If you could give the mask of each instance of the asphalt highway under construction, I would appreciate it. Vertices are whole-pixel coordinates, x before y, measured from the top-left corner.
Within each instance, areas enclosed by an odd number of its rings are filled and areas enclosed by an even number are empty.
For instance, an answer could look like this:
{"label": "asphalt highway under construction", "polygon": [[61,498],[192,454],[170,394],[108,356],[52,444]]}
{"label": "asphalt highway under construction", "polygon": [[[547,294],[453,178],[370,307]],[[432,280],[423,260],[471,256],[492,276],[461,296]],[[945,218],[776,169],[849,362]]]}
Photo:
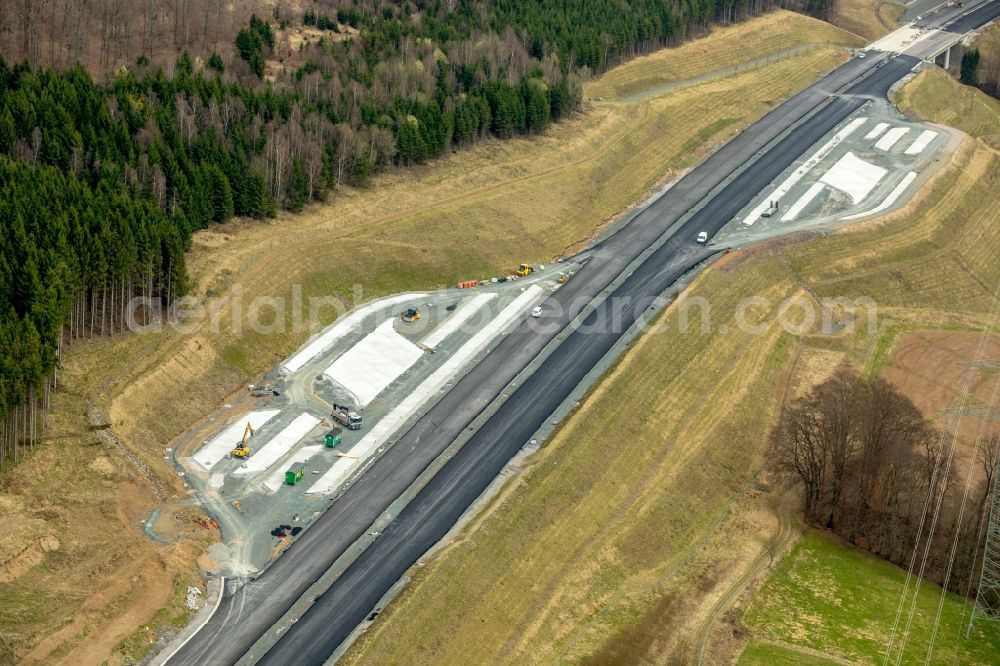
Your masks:
{"label": "asphalt highway under construction", "polygon": [[[230,664],[240,661],[283,665],[292,654],[297,664],[322,664],[419,557],[441,539],[509,461],[648,307],[680,277],[716,252],[693,241],[701,230],[712,236],[800,156],[869,99],[885,97],[889,88],[919,63],[916,58],[873,53],[866,59],[853,59],[775,109],[709,157],[616,232],[582,254],[586,262],[577,274],[544,302],[542,319],[525,321],[506,336],[361,476],[261,575],[223,599],[208,623],[168,660],[169,664]],[[359,556],[265,654],[266,640],[254,645],[421,474],[558,334],[566,336]],[[587,308],[581,326],[566,328]],[[655,246],[672,227],[677,227],[665,242]]]}
{"label": "asphalt highway under construction", "polygon": [[[881,95],[917,62],[904,56],[890,60],[848,91],[848,95],[837,97],[743,171],[688,220],[680,230],[636,268],[616,290],[585,318],[579,330],[573,331],[414,498],[376,540],[280,639],[259,664],[284,664],[284,655],[295,654],[299,664],[322,664],[387,591],[423,553],[440,540],[510,460],[652,302],[683,275],[707,258],[713,251],[692,241],[700,230],[713,235],[798,157],[872,96]],[[685,193],[672,189],[649,209],[652,219],[632,222],[658,227],[690,209],[678,201]],[[585,270],[589,270],[617,247],[614,236],[597,249]],[[556,306],[547,302],[542,309]]]}

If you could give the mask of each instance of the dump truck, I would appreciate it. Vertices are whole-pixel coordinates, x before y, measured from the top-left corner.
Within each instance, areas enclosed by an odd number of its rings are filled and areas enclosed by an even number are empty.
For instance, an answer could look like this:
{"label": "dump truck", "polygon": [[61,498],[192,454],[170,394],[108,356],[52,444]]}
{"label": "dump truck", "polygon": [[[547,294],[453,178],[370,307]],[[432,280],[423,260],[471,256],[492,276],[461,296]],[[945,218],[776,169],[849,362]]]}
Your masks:
{"label": "dump truck", "polygon": [[534,268],[528,264],[522,263],[514,273],[519,276],[524,277],[531,274],[534,270]]}
{"label": "dump truck", "polygon": [[247,443],[250,437],[254,436],[254,430],[250,422],[248,421],[241,440],[232,451],[231,454],[234,458],[244,459],[250,456],[251,451]]}
{"label": "dump truck", "polygon": [[344,426],[350,430],[359,430],[362,426],[362,416],[352,411],[340,410],[332,412],[332,419],[336,422]]}
{"label": "dump truck", "polygon": [[419,310],[415,308],[410,308],[401,313],[401,317],[404,322],[413,323],[421,318],[421,314]]}
{"label": "dump truck", "polygon": [[325,435],[325,446],[328,448],[333,448],[342,442],[342,428],[333,428]]}

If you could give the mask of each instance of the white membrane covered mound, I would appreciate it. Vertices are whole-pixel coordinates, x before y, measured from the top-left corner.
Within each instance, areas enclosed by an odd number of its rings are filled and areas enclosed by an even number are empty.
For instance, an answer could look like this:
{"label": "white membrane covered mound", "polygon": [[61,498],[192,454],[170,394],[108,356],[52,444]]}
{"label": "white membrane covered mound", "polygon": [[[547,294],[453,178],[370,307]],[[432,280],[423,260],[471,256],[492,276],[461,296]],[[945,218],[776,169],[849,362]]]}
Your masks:
{"label": "white membrane covered mound", "polygon": [[205,469],[209,470],[229,453],[241,440],[248,421],[254,430],[258,429],[281,411],[276,409],[252,412],[243,417],[238,419],[193,455],[192,459]]}
{"label": "white membrane covered mound", "polygon": [[883,151],[889,151],[904,136],[909,132],[909,128],[905,127],[898,127],[889,130],[874,144],[874,148]]}
{"label": "white membrane covered mound", "polygon": [[367,405],[396,379],[412,366],[424,354],[420,348],[394,331],[394,320],[390,319],[384,322],[340,357],[324,371],[325,375],[342,386],[355,396],[358,406],[363,407]]}
{"label": "white membrane covered mound", "polygon": [[496,297],[496,293],[481,293],[466,301],[440,325],[420,342],[432,350],[449,336],[455,332],[489,302]]}
{"label": "white membrane covered mound", "polygon": [[319,419],[306,412],[297,417],[268,442],[255,451],[252,448],[252,454],[243,467],[234,471],[234,475],[246,475],[258,473],[266,470],[289,451],[296,444],[301,440],[319,423]]}
{"label": "white membrane covered mound", "polygon": [[917,155],[923,152],[933,139],[937,136],[936,132],[929,130],[924,130],[903,153],[907,155]]}
{"label": "white membrane covered mound", "polygon": [[841,129],[828,141],[772,191],[769,195],[747,214],[743,221],[743,225],[750,226],[757,222],[769,206],[772,201],[778,201],[783,197],[807,174],[840,143],[851,135],[868,120],[866,116],[853,120]]}
{"label": "white membrane covered mound", "polygon": [[821,177],[820,181],[843,192],[850,196],[854,204],[861,203],[887,173],[887,169],[870,163],[857,157],[849,151]]}
{"label": "white membrane covered mound", "polygon": [[350,314],[342,318],[286,361],[282,367],[289,372],[295,372],[318,355],[331,347],[339,340],[359,325],[368,316],[384,308],[425,297],[425,293],[414,293],[394,296],[379,300],[359,308]]}

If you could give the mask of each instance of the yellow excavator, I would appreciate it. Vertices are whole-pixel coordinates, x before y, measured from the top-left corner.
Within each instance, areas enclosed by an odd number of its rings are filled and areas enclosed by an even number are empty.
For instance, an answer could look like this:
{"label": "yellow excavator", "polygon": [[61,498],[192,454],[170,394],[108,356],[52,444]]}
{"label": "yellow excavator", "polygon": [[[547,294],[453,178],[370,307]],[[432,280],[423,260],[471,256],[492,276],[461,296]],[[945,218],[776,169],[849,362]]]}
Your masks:
{"label": "yellow excavator", "polygon": [[250,455],[251,451],[247,443],[250,437],[254,436],[254,430],[250,422],[248,422],[244,431],[241,442],[232,450],[231,455],[236,458],[243,459],[247,458]]}
{"label": "yellow excavator", "polygon": [[522,263],[514,273],[519,276],[524,277],[530,274],[534,271],[533,267],[527,264]]}

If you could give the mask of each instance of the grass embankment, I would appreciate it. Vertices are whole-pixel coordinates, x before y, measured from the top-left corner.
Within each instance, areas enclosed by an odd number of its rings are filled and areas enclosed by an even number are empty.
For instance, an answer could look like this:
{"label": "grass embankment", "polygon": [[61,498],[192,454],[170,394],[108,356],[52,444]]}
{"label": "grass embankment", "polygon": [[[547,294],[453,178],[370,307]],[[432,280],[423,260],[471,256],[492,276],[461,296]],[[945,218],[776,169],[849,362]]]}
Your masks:
{"label": "grass embankment", "polygon": [[[532,139],[485,143],[424,166],[379,176],[370,189],[340,191],[332,203],[265,223],[236,222],[197,233],[188,259],[195,297],[242,297],[244,308],[256,296],[290,297],[291,285],[301,283],[304,297],[333,295],[351,300],[353,284],[363,284],[365,300],[387,293],[451,283],[458,278],[497,274],[522,261],[545,261],[582,241],[663,178],[700,160],[706,151],[845,58],[844,53],[825,45],[743,75],[713,81],[632,104],[591,103],[573,118]],[[173,438],[304,341],[307,331],[264,334],[232,332],[233,305],[221,304],[222,332],[179,333],[171,330],[74,345],[65,357],[55,408],[46,419],[49,437],[31,459],[3,478],[3,493],[17,497],[24,515],[44,522],[37,533],[59,535],[59,549],[44,553],[14,581],[0,584],[0,635],[16,657],[44,663],[101,661],[119,647],[114,659],[140,657],[161,620],[154,610],[164,604],[181,614],[171,580],[197,581],[194,555],[202,546],[191,540],[172,547],[158,546],[141,534],[140,522],[158,502],[130,462],[111,448],[103,448],[83,416],[90,401],[105,409],[118,436],[179,496],[185,492],[162,457]],[[692,76],[718,69],[718,52],[701,53],[695,42],[670,51]],[[190,538],[206,536],[175,503],[163,509],[169,524]],[[119,593],[118,582],[135,590]]]}
{"label": "grass embankment", "polygon": [[867,41],[873,41],[893,30],[896,26],[905,9],[902,5],[886,0],[833,0],[828,20],[833,24],[853,33],[863,38]]}
{"label": "grass embankment", "polygon": [[924,119],[960,128],[969,135],[983,140],[994,148],[1000,149],[1000,101],[982,93],[974,88],[957,85],[952,77],[942,70],[936,68],[921,72],[913,85],[906,86],[901,92],[897,101],[901,111],[920,119]]}
{"label": "grass embankment", "polygon": [[[797,652],[789,643],[806,642],[812,649],[825,651],[857,663],[879,663],[883,661],[907,574],[900,568],[843,544],[829,536],[809,531],[796,545],[759,590],[743,615],[743,620],[759,641],[742,653],[738,663],[742,666],[774,664],[774,649],[788,653],[787,663],[802,663],[800,657],[811,658],[808,653]],[[976,624],[969,639],[964,638],[970,608],[959,596],[947,594],[930,663],[995,664],[1000,653],[1000,637],[989,625]],[[941,593],[940,586],[924,584],[920,590],[911,628],[903,649],[902,663],[920,663],[925,659]],[[897,656],[909,609],[908,602],[902,613],[893,658]],[[780,642],[777,646],[766,644],[769,638]]]}
{"label": "grass embankment", "polygon": [[[587,87],[586,94],[589,98],[620,99],[655,89],[661,86],[693,80],[718,72],[724,73],[735,67],[763,58],[774,57],[778,54],[796,53],[801,49],[828,46],[861,46],[863,40],[825,22],[792,12],[776,11],[749,22],[730,27],[715,27],[704,37],[677,49],[666,49],[638,58],[605,74]],[[739,44],[739,48],[733,48],[733,44]]]}
{"label": "grass embankment", "polygon": [[[804,390],[845,357],[876,372],[882,336],[865,325],[865,310],[857,311],[856,331],[835,336],[784,333],[772,323],[762,335],[751,337],[730,325],[734,307],[745,297],[762,296],[774,303],[791,294],[805,296],[804,285],[821,296],[872,297],[878,304],[879,332],[901,327],[982,329],[1000,273],[1000,211],[983,203],[995,199],[1000,180],[1000,156],[983,142],[969,142],[916,199],[884,219],[803,243],[777,242],[738,253],[708,270],[688,290],[712,302],[711,333],[677,332],[677,303],[661,319],[670,333],[644,335],[533,459],[530,471],[493,503],[490,514],[440,556],[413,571],[414,581],[352,649],[346,663],[513,663],[579,660],[588,663],[677,663],[692,659],[709,610],[737,584],[779,531],[776,516],[762,517],[768,497],[751,483],[767,449],[767,436],[783,396]],[[809,631],[780,636],[790,645],[752,645],[746,657],[771,662],[831,664],[850,654],[851,632],[830,630],[830,643],[813,643]],[[732,613],[726,613],[712,632],[705,663],[726,663],[737,653],[740,633]],[[818,590],[829,599],[846,595],[835,578]],[[896,599],[889,608],[874,604],[857,612],[892,618]],[[929,95],[919,87],[937,82],[918,76],[909,93],[917,100]],[[973,93],[952,82],[945,94],[954,100]],[[945,655],[958,637],[941,633],[937,642]],[[1000,661],[1000,649],[983,646],[986,661]],[[836,629],[837,617],[815,619]],[[844,547],[841,557],[863,557]]]}

